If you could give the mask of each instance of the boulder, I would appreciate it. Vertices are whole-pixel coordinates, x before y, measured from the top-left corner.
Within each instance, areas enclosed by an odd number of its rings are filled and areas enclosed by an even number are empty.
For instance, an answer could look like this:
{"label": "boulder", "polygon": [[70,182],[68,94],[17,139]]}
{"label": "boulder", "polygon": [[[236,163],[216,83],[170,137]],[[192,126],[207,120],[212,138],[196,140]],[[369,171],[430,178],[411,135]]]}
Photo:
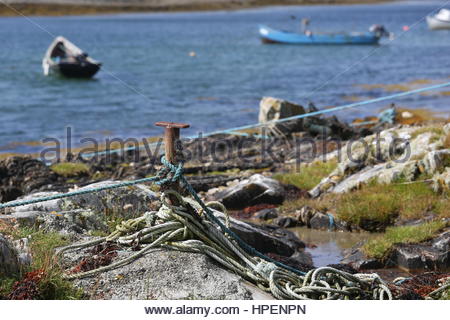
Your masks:
{"label": "boulder", "polygon": [[435,192],[441,192],[445,190],[450,190],[450,168],[446,168],[445,171],[440,174],[438,173],[433,176],[432,183],[432,187]]}
{"label": "boulder", "polygon": [[[158,199],[155,193],[146,186],[137,184],[139,185],[124,187],[79,195],[68,198],[46,201],[34,204],[26,205],[9,209],[11,213],[36,211],[53,212],[58,212],[63,211],[67,212],[80,209],[90,211],[97,214],[127,218],[131,218],[153,209],[155,203]],[[81,191],[120,183],[120,181],[105,181],[97,183],[91,184],[76,190]],[[59,193],[53,192],[42,192],[24,196],[23,200],[31,199],[54,195]]]}
{"label": "boulder", "polygon": [[281,204],[284,199],[284,188],[278,181],[264,176],[260,174],[256,174],[247,179],[243,180],[236,185],[219,192],[215,196],[216,200],[221,201],[228,209],[237,210],[247,207],[259,204]]}
{"label": "boulder", "polygon": [[[271,97],[265,97],[260,101],[259,119],[259,123],[266,123],[270,121],[278,120],[306,113],[303,107],[299,105],[284,100]],[[273,124],[267,128],[273,132],[281,133],[286,135],[294,132],[303,131],[303,122],[301,118],[297,120],[287,121],[283,123]]]}
{"label": "boulder", "polygon": [[9,277],[13,276],[19,273],[20,269],[20,263],[15,249],[13,244],[9,242],[9,240],[0,233],[0,276]]}
{"label": "boulder", "polygon": [[446,167],[450,167],[450,149],[445,149],[447,150],[442,150],[432,151],[426,154],[421,163],[423,166],[423,171],[429,174],[442,173]]}
{"label": "boulder", "polygon": [[20,265],[27,266],[31,265],[32,261],[32,255],[31,250],[29,246],[29,239],[27,238],[22,238],[12,242],[13,245],[17,253],[17,257],[20,264]]}
{"label": "boulder", "polygon": [[285,228],[290,228],[298,226],[298,222],[295,218],[286,216],[280,216],[282,217],[278,217],[275,221],[275,224],[280,227]]}
{"label": "boulder", "polygon": [[418,171],[418,161],[413,160],[403,163],[394,163],[394,162],[386,164],[385,169],[377,176],[377,180],[379,183],[388,184],[392,183],[401,178],[405,181],[413,181],[417,175]]}
{"label": "boulder", "polygon": [[256,218],[262,220],[268,220],[277,218],[279,214],[277,209],[275,208],[269,208],[265,209],[258,211],[254,214],[254,218]]}
{"label": "boulder", "polygon": [[375,259],[369,258],[366,257],[359,247],[355,247],[347,251],[344,257],[339,263],[349,265],[356,270],[375,269],[383,268],[384,264]]}
{"label": "boulder", "polygon": [[450,254],[450,231],[446,231],[444,232],[434,239],[432,241],[432,247],[443,252],[448,252],[449,256]]}
{"label": "boulder", "polygon": [[[258,225],[247,222],[244,222],[230,217],[230,229],[239,236],[242,240],[262,253],[274,253],[288,257],[299,251],[305,247],[305,243],[300,240],[293,232],[271,225]],[[224,214],[214,210],[215,215],[224,222],[225,220]]]}
{"label": "boulder", "polygon": [[329,215],[318,212],[316,212],[312,217],[309,222],[309,224],[310,228],[315,229],[320,229],[324,230],[327,229],[334,228],[334,220]]}
{"label": "boulder", "polygon": [[318,211],[315,209],[311,207],[307,206],[304,206],[298,210],[296,210],[295,215],[299,225],[304,225],[308,226],[311,219]]}
{"label": "boulder", "polygon": [[[272,297],[244,280],[237,275],[222,268],[207,256],[202,254],[165,250],[161,249],[150,252],[132,263],[116,269],[87,278],[73,281],[76,286],[82,288],[90,299],[114,300],[127,299],[147,300],[152,299],[176,300],[205,299],[219,300],[228,299],[237,300],[260,299],[272,299]],[[131,255],[134,251],[119,251],[119,257],[124,258]]]}
{"label": "boulder", "polygon": [[448,123],[444,125],[443,128],[445,134],[448,135],[450,134],[450,123]]}
{"label": "boulder", "polygon": [[48,190],[57,188],[57,185],[65,181],[65,178],[59,176],[55,173],[43,162],[28,156],[23,157],[15,156],[0,161],[0,202],[6,202],[14,200],[24,194],[28,194],[32,192]]}
{"label": "boulder", "polygon": [[434,247],[423,244],[396,244],[392,250],[387,260],[387,267],[399,267],[410,271],[419,270],[431,270],[429,271],[445,270],[450,267],[450,256],[448,251],[442,251]]}
{"label": "boulder", "polygon": [[58,232],[67,235],[88,234],[92,231],[102,231],[107,232],[108,228],[106,221],[105,216],[95,213],[90,209],[73,209],[75,210],[61,211],[35,211],[17,212],[7,215],[0,215],[0,220],[12,224],[17,224],[22,227],[37,227],[44,230]]}

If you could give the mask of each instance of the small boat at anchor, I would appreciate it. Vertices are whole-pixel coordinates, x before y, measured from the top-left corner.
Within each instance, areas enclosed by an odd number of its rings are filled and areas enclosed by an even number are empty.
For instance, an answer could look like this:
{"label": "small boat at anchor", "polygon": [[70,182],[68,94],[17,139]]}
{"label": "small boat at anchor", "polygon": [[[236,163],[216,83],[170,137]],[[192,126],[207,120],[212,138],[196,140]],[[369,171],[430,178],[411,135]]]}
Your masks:
{"label": "small boat at anchor", "polygon": [[349,33],[317,33],[307,30],[302,33],[297,33],[273,29],[262,24],[259,28],[259,33],[263,43],[272,44],[284,44],[307,45],[376,45],[382,37],[390,37],[391,35],[382,25],[373,25],[368,32],[362,33],[353,32]]}
{"label": "small boat at anchor", "polygon": [[101,66],[101,63],[91,58],[79,48],[64,37],[58,36],[52,43],[48,49],[43,59],[42,63],[44,75],[59,74],[71,78],[91,78],[98,72]]}
{"label": "small boat at anchor", "polygon": [[450,29],[450,10],[448,9],[441,9],[437,14],[433,15],[427,16],[427,22],[429,29],[434,30]]}

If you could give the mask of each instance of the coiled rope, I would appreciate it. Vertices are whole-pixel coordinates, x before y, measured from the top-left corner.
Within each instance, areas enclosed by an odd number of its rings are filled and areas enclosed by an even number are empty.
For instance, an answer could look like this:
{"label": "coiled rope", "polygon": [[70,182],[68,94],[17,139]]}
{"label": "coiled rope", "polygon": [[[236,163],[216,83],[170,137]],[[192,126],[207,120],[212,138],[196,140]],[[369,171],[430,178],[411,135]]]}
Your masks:
{"label": "coiled rope", "polygon": [[[210,220],[208,215],[203,219],[204,210],[198,203],[189,198],[185,198],[173,190],[167,190],[162,195],[162,207],[157,211],[147,212],[141,217],[123,222],[112,235],[84,243],[64,247],[58,251],[58,255],[71,250],[87,248],[105,242],[112,242],[124,246],[141,245],[142,249],[126,258],[107,266],[80,273],[70,273],[64,276],[68,279],[78,279],[88,277],[123,266],[156,249],[163,248],[205,254],[229,270],[254,283],[263,290],[269,292],[277,299],[324,299],[328,300],[343,299],[392,299],[392,295],[388,287],[377,274],[350,274],[333,268],[325,267],[312,270],[305,274],[301,275],[292,272],[273,263],[251,255],[242,248],[235,240],[217,229],[215,222]],[[177,197],[178,205],[172,205],[166,200],[169,195]],[[207,208],[212,212],[208,204]]]}
{"label": "coiled rope", "polygon": [[[377,274],[351,274],[329,267],[319,268],[305,273],[274,260],[262,254],[239,238],[229,227],[216,217],[210,206],[218,204],[205,204],[184,177],[182,164],[176,165],[171,164],[163,157],[162,162],[165,166],[159,175],[158,185],[167,185],[179,181],[194,199],[182,197],[178,192],[169,189],[162,192],[162,207],[157,211],[147,212],[141,217],[123,222],[111,235],[84,243],[71,245],[60,249],[56,255],[60,255],[67,251],[87,248],[102,243],[113,242],[122,246],[142,245],[142,249],[126,258],[96,269],[79,273],[70,273],[65,276],[68,280],[87,277],[123,266],[158,248],[165,248],[206,254],[229,270],[254,283],[278,299],[392,299],[392,294],[383,280]],[[171,204],[167,199],[169,195],[177,198],[177,205]],[[225,207],[221,206],[226,222],[227,218]]]}

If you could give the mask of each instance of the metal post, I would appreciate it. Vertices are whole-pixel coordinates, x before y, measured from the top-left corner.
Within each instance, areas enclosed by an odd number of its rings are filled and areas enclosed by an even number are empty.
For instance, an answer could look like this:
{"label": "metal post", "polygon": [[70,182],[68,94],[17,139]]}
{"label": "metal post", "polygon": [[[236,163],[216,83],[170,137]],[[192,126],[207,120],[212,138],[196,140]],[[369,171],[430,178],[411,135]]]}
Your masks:
{"label": "metal post", "polygon": [[179,123],[160,121],[162,122],[156,122],[155,125],[161,127],[165,127],[164,138],[165,152],[165,156],[168,161],[173,164],[177,164],[178,160],[176,156],[176,147],[175,143],[180,137],[180,129],[188,128],[191,126],[188,124]]}

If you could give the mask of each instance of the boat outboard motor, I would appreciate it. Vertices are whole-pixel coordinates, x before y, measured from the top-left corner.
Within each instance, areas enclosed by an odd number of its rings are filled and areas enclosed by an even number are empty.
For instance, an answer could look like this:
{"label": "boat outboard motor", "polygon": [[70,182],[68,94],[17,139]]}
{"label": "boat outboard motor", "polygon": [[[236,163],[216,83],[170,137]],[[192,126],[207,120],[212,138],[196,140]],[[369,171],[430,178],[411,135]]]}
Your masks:
{"label": "boat outboard motor", "polygon": [[393,36],[393,34],[387,31],[385,27],[382,25],[375,24],[370,27],[369,31],[373,33],[380,38],[383,37],[389,37],[389,38]]}

